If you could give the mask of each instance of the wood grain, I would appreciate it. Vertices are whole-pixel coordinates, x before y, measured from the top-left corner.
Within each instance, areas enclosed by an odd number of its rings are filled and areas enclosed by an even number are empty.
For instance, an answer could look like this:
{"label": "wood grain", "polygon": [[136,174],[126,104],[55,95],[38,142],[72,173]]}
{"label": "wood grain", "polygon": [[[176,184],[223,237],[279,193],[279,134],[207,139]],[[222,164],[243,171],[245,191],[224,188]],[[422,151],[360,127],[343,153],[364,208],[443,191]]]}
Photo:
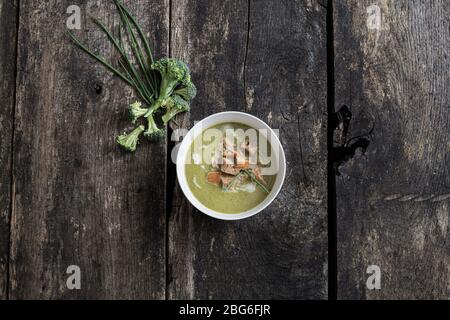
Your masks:
{"label": "wood grain", "polygon": [[[14,205],[12,215],[12,240],[10,293],[12,299],[109,299],[113,298],[140,299],[165,298],[165,211],[164,190],[166,155],[166,142],[151,144],[143,141],[135,154],[123,153],[116,144],[114,137],[129,127],[126,111],[127,105],[135,100],[135,96],[122,82],[92,60],[70,43],[64,33],[67,7],[74,1],[21,1],[20,14],[16,124],[14,139]],[[135,12],[144,29],[150,32],[154,49],[158,56],[166,55],[168,50],[168,0],[147,2],[127,1],[131,11]],[[110,27],[118,24],[119,18],[111,1],[87,1],[81,4],[83,31],[76,32],[92,48],[97,48],[109,59],[116,59],[109,41],[86,18],[88,14],[98,17]],[[66,269],[71,264],[81,267],[81,290],[68,290],[66,286]]]}
{"label": "wood grain", "polygon": [[315,298],[322,299],[327,297],[327,224],[326,191],[326,69],[325,10],[318,2],[289,1],[231,1],[219,2],[186,0],[173,2],[172,21],[172,54],[188,62],[194,71],[193,78],[200,91],[189,115],[178,120],[184,126],[215,112],[227,110],[247,111],[265,120],[273,127],[279,128],[288,163],[288,172],[285,186],[275,202],[261,214],[243,221],[228,222],[211,219],[191,207],[176,184],[169,218],[168,297],[172,299],[224,299]]}
{"label": "wood grain", "polygon": [[0,300],[7,298],[7,294],[9,250],[11,199],[11,161],[12,145],[13,123],[15,84],[15,77],[17,22],[17,1],[6,1],[0,3],[0,99],[1,104],[0,111]]}
{"label": "wood grain", "polygon": [[[367,133],[373,125],[369,146],[364,155],[360,150],[340,168],[341,175],[337,179],[338,242],[338,299],[450,299],[450,234],[449,225],[450,165],[449,122],[450,90],[449,30],[450,3],[446,1],[347,1],[334,1],[336,109],[346,103],[353,114],[347,138]],[[366,286],[366,269],[370,264],[381,267],[381,290],[368,290]],[[373,3],[379,6],[381,14],[381,26],[377,29],[366,23],[373,10],[366,11]]]}

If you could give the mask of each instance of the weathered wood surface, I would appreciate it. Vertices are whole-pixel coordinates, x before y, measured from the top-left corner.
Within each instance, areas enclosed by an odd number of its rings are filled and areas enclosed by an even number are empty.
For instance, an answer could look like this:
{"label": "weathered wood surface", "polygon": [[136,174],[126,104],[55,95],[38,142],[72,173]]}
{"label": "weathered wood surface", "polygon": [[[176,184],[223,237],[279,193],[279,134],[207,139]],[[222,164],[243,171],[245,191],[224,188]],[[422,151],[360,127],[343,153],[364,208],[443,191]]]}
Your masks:
{"label": "weathered wood surface", "polygon": [[[114,137],[128,127],[126,104],[132,102],[135,95],[119,80],[72,45],[64,34],[67,7],[74,1],[21,1],[18,60],[17,104],[15,118],[13,179],[14,183],[14,198],[12,214],[12,247],[10,267],[10,299],[61,298],[65,299],[86,298],[165,298],[165,189],[166,143],[142,143],[135,154],[127,154],[119,150]],[[147,2],[127,1],[128,5],[152,36],[155,51],[166,56],[168,49],[169,4],[166,0]],[[76,33],[112,60],[114,56],[112,48],[104,36],[90,23],[86,21],[87,14],[98,17],[109,26],[117,25],[119,18],[111,1],[87,1],[79,4],[82,10],[82,30]],[[70,291],[66,287],[66,269],[71,264],[81,267],[81,290]]]}
{"label": "weathered wood surface", "polygon": [[[336,109],[347,104],[353,114],[347,138],[367,133],[374,125],[370,143],[364,155],[360,150],[340,168],[341,175],[337,179],[338,243],[338,299],[402,299],[407,298],[450,299],[450,232],[449,228],[450,174],[449,116],[450,96],[449,22],[450,2],[446,0],[426,1],[366,1],[346,0],[334,2]],[[381,290],[366,289],[366,267],[377,264],[381,270]],[[381,11],[381,24],[378,30],[369,20],[369,29],[367,23],[368,13],[371,17],[374,8],[367,12],[368,7],[376,3]]]}
{"label": "weathered wood surface", "polygon": [[199,94],[193,104],[191,113],[178,120],[184,127],[212,113],[227,110],[247,111],[265,120],[275,128],[279,128],[288,163],[287,177],[284,188],[274,203],[262,213],[245,221],[227,222],[212,219],[195,210],[187,201],[175,183],[172,208],[169,215],[168,298],[175,299],[226,298],[288,298],[327,299],[327,232],[326,173],[326,10],[316,1],[195,1],[185,0],[173,2],[171,49],[173,55],[188,61],[193,71],[193,78],[199,89]]}
{"label": "weathered wood surface", "polygon": [[[134,155],[119,151],[113,136],[128,128],[126,106],[136,96],[117,79],[68,42],[63,33],[69,1],[21,1],[17,22],[17,0],[0,3],[0,234],[0,299],[85,298],[195,299],[204,298],[327,298],[327,243],[326,129],[326,9],[320,1],[231,0],[227,1],[185,0],[125,1],[151,36],[157,57],[169,54],[190,63],[199,92],[189,115],[180,116],[177,123],[186,128],[211,113],[227,110],[239,110],[254,114],[279,130],[288,161],[287,182],[277,199],[266,211],[248,220],[233,222],[216,221],[193,209],[178,189],[173,165],[168,158],[167,141],[151,144],[143,142]],[[341,164],[336,182],[337,203],[338,299],[450,298],[449,203],[450,199],[449,84],[450,5],[448,1],[367,1],[345,0],[333,2],[335,69],[335,109],[347,104],[352,114],[346,140],[363,135],[360,145],[369,144],[365,152],[351,149],[357,139],[340,149],[348,159]],[[111,1],[80,1],[83,30],[76,33],[112,60],[115,56],[109,43],[86,18],[89,13],[113,27],[119,20]],[[73,264],[82,268],[82,290],[66,289],[67,267]],[[381,290],[366,289],[366,269],[370,264],[381,267]],[[381,9],[381,25],[377,30],[373,13],[375,3]],[[17,57],[15,52],[17,24],[19,28]]]}
{"label": "weathered wood surface", "polygon": [[0,300],[7,298],[7,286],[9,251],[9,239],[11,192],[11,164],[13,121],[15,84],[16,41],[17,25],[17,1],[6,1],[0,3],[0,100],[1,104],[0,111]]}

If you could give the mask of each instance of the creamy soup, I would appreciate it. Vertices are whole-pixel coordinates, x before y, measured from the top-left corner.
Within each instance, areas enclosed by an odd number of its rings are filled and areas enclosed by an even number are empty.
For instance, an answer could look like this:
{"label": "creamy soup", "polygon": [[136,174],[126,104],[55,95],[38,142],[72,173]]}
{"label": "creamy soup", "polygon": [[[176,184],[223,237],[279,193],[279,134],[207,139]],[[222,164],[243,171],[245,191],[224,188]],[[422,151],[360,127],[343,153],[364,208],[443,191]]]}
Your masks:
{"label": "creamy soup", "polygon": [[213,210],[223,213],[240,213],[253,208],[263,201],[271,191],[277,174],[267,170],[270,165],[272,150],[269,142],[255,130],[239,123],[223,123],[207,129],[195,138],[188,152],[186,162],[186,177],[190,188],[195,197],[204,205]]}

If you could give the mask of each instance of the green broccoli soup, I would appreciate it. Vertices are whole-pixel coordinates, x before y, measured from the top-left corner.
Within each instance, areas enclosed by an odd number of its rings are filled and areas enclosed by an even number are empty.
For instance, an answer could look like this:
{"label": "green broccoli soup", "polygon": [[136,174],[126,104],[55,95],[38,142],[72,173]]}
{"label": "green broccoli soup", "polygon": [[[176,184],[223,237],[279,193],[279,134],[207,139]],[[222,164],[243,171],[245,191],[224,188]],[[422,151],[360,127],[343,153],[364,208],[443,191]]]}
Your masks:
{"label": "green broccoli soup", "polygon": [[188,151],[185,168],[187,181],[192,193],[202,204],[211,209],[223,213],[240,213],[253,208],[263,201],[271,191],[277,174],[270,170],[272,149],[267,139],[256,130],[239,123],[222,123],[205,130],[194,139]]}

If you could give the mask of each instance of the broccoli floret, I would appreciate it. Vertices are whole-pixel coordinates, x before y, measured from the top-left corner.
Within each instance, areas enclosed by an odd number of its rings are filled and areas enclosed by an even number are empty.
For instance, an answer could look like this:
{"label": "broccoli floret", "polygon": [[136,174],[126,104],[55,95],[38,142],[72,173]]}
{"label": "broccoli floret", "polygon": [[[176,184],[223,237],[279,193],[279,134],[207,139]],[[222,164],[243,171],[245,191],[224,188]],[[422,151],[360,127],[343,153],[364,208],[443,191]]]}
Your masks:
{"label": "broccoli floret", "polygon": [[190,70],[186,76],[185,76],[181,82],[183,86],[187,86],[191,84],[192,84],[191,76],[190,75]]}
{"label": "broccoli floret", "polygon": [[162,119],[165,126],[176,114],[177,114],[181,112],[188,111],[189,111],[190,107],[188,102],[181,97],[177,95],[173,95],[169,100],[166,105],[166,112],[162,117]]}
{"label": "broccoli floret", "polygon": [[177,59],[171,58],[163,58],[151,64],[151,68],[158,71],[161,75],[161,80],[160,89],[159,93],[158,100],[163,100],[169,97],[172,93],[175,88],[182,83],[190,79],[190,73],[189,69],[185,63]]}
{"label": "broccoli floret", "polygon": [[197,90],[195,86],[191,81],[184,86],[175,90],[174,93],[181,96],[182,97],[186,100],[188,101],[193,99],[196,95],[197,94]]}
{"label": "broccoli floret", "polygon": [[162,129],[158,128],[154,120],[153,114],[150,114],[146,116],[148,122],[148,126],[146,132],[145,130],[144,135],[147,139],[152,140],[157,140],[163,137],[164,137],[165,133],[164,129]]}
{"label": "broccoli floret", "polygon": [[134,124],[136,123],[137,119],[143,116],[147,113],[148,109],[149,108],[143,108],[141,103],[137,101],[137,102],[134,103],[130,105],[128,109],[131,122]]}
{"label": "broccoli floret", "polygon": [[139,136],[145,129],[144,125],[140,125],[131,132],[127,134],[128,133],[123,133],[122,135],[118,136],[116,140],[119,145],[127,151],[134,152],[139,141]]}

